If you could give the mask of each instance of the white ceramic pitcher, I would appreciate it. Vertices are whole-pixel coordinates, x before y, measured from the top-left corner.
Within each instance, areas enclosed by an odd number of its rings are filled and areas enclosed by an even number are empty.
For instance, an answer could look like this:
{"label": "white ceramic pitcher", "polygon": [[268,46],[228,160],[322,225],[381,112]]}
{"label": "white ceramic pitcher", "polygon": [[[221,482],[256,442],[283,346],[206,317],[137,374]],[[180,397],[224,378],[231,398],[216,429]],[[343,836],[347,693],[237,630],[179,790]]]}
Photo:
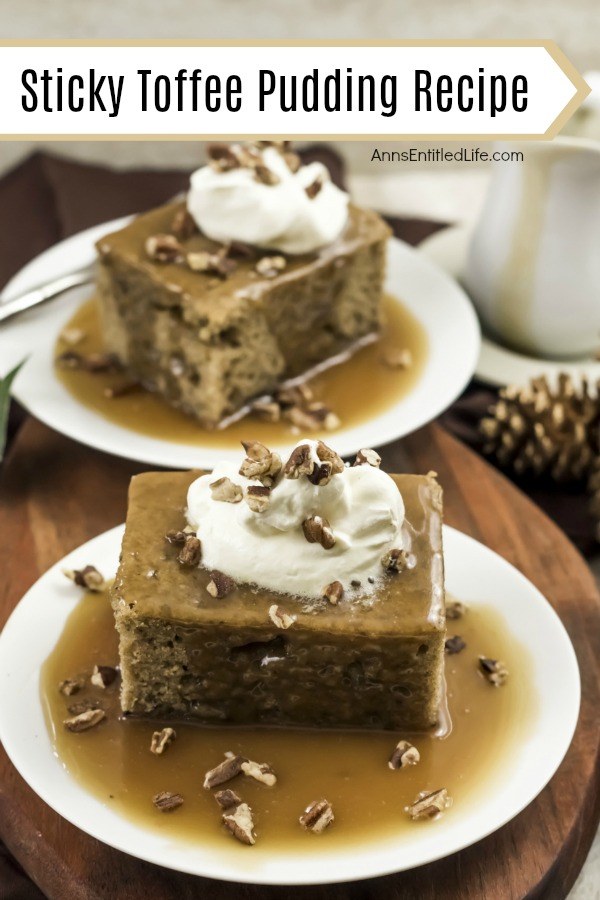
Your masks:
{"label": "white ceramic pitcher", "polygon": [[499,146],[504,150],[522,150],[525,162],[495,162],[487,197],[471,243],[465,276],[466,286],[479,312],[485,329],[502,343],[529,355],[567,359],[588,356],[600,349],[600,142],[585,139],[560,137],[551,142],[517,142]]}

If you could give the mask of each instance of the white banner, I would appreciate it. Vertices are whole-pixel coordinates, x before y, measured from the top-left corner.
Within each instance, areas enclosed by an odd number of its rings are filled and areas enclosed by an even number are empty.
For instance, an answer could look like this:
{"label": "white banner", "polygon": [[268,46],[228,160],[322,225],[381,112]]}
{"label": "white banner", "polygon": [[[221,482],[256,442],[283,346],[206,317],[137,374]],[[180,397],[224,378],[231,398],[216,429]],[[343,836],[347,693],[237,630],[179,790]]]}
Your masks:
{"label": "white banner", "polygon": [[551,41],[504,45],[337,44],[333,45],[176,45],[166,42],[108,46],[79,44],[22,46],[6,41],[0,45],[0,127],[3,138],[92,136],[98,139],[152,137],[194,138],[207,136],[389,138],[416,137],[551,137],[587,95],[587,85]]}

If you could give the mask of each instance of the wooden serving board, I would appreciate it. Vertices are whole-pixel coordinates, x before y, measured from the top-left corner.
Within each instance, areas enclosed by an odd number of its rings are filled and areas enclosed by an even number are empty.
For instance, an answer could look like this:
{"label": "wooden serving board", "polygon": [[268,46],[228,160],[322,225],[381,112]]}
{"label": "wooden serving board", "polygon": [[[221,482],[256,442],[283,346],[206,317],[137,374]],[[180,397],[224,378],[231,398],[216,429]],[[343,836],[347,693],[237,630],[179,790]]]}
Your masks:
{"label": "wooden serving board", "polygon": [[[182,875],[140,861],[99,843],[60,818],[29,789],[1,751],[0,834],[8,849],[46,896],[63,900],[157,900],[161,898],[291,898],[317,900],[483,898],[498,900],[527,897],[564,898],[579,872],[596,829],[600,813],[600,598],[588,567],[563,534],[544,514],[497,472],[437,426],[430,426],[382,451],[384,466],[388,471],[437,471],[444,489],[447,522],[478,539],[511,561],[546,595],[563,620],[577,651],[584,688],[581,715],[572,748],[549,786],[521,815],[490,837],[449,858],[409,872],[358,883],[294,889],[241,886]],[[83,542],[124,520],[128,478],[143,467],[89,450],[28,419],[17,436],[0,477],[0,621],[2,625],[24,592],[51,564]]]}

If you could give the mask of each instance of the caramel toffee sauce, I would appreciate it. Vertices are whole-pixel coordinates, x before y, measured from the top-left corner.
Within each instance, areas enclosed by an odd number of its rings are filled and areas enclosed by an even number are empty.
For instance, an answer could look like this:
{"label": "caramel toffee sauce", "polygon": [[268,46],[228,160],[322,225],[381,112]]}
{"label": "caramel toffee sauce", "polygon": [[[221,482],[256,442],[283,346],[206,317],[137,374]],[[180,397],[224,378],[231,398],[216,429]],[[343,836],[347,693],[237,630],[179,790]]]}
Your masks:
{"label": "caramel toffee sauce", "polygon": [[[191,724],[121,718],[118,681],[104,690],[89,684],[94,665],[115,665],[118,661],[117,637],[107,595],[86,593],[71,613],[60,639],[41,670],[41,694],[48,727],[58,759],[74,778],[107,806],[144,827],[160,831],[167,839],[214,847],[225,853],[271,854],[277,850],[309,852],[410,836],[412,829],[437,827],[437,821],[410,821],[403,809],[421,792],[447,788],[454,805],[442,815],[450,820],[471,804],[485,802],[485,789],[499,780],[535,722],[535,702],[527,651],[516,643],[502,619],[494,610],[481,606],[469,610],[463,619],[449,622],[448,638],[459,634],[467,644],[460,653],[446,656],[447,699],[453,728],[444,738],[421,734],[255,730],[222,727],[206,728]],[[223,786],[234,789],[253,809],[257,842],[251,849],[238,843],[221,827],[221,813],[212,793],[202,787],[205,772],[219,763],[228,750],[271,765],[279,777],[276,786],[268,787],[242,775]],[[105,710],[107,719],[82,734],[67,731],[63,724],[70,705],[91,698]],[[325,797],[332,803],[336,821],[319,837],[303,831],[297,819],[309,802]],[[478,654],[502,660],[510,672],[506,685],[495,689],[478,673]],[[419,764],[392,772],[387,762],[398,740],[407,738],[420,750]],[[160,757],[150,752],[151,734],[166,724],[175,725],[177,738]],[[167,814],[154,808],[151,797],[164,790],[182,794],[184,805]],[[84,688],[67,698],[57,688],[62,679],[85,678]]]}
{"label": "caramel toffee sauce", "polygon": [[[391,407],[412,389],[421,376],[427,357],[427,337],[423,328],[411,313],[395,300],[387,296],[383,302],[382,330],[380,339],[363,347],[348,359],[314,376],[309,382],[317,400],[321,400],[340,417],[342,428],[354,427]],[[246,419],[238,420],[222,430],[205,430],[196,420],[169,406],[159,395],[141,389],[115,397],[107,397],[104,390],[121,386],[130,381],[125,374],[93,373],[56,366],[56,372],[60,380],[77,400],[118,425],[151,437],[168,438],[174,442],[232,448],[248,437],[248,423]],[[59,337],[56,347],[56,356],[71,349],[83,355],[104,351],[96,300],[92,299],[80,306],[65,328],[81,330],[86,336],[73,347]],[[252,416],[252,436],[269,446],[289,442],[292,434],[289,423],[269,423]],[[404,369],[391,367],[382,362],[387,353],[407,349],[411,354],[412,364]]]}

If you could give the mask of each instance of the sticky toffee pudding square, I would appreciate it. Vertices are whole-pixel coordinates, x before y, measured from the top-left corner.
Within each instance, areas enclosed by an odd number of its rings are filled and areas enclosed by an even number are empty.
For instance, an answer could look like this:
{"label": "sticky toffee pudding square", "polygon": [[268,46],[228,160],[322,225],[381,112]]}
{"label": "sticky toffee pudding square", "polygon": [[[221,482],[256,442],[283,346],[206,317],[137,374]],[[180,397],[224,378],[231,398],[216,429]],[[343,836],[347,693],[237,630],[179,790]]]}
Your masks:
{"label": "sticky toffee pudding square", "polygon": [[274,392],[279,385],[348,350],[355,342],[378,330],[385,264],[385,246],[391,231],[376,213],[350,206],[346,227],[336,240],[316,252],[284,257],[277,252],[233,244],[227,247],[203,236],[192,225],[187,232],[178,224],[186,221],[185,203],[173,203],[142,215],[122,229],[101,239],[97,245],[99,260],[97,286],[105,344],[131,376],[162,395],[171,404],[198,418],[204,426],[211,427],[242,409],[251,399]]}
{"label": "sticky toffee pudding square", "polygon": [[336,606],[326,601],[312,602],[242,584],[230,586],[224,597],[207,590],[212,575],[201,566],[180,563],[181,546],[165,540],[165,534],[184,530],[187,489],[199,473],[145,473],[132,479],[121,562],[111,595],[119,637],[122,680],[121,704],[125,713],[166,719],[189,718],[208,724],[404,730],[426,730],[436,725],[443,682],[445,625],[441,520],[442,510],[441,489],[432,476],[392,475],[403,497],[412,540],[413,567],[385,576],[373,595],[365,598],[343,598]]}

